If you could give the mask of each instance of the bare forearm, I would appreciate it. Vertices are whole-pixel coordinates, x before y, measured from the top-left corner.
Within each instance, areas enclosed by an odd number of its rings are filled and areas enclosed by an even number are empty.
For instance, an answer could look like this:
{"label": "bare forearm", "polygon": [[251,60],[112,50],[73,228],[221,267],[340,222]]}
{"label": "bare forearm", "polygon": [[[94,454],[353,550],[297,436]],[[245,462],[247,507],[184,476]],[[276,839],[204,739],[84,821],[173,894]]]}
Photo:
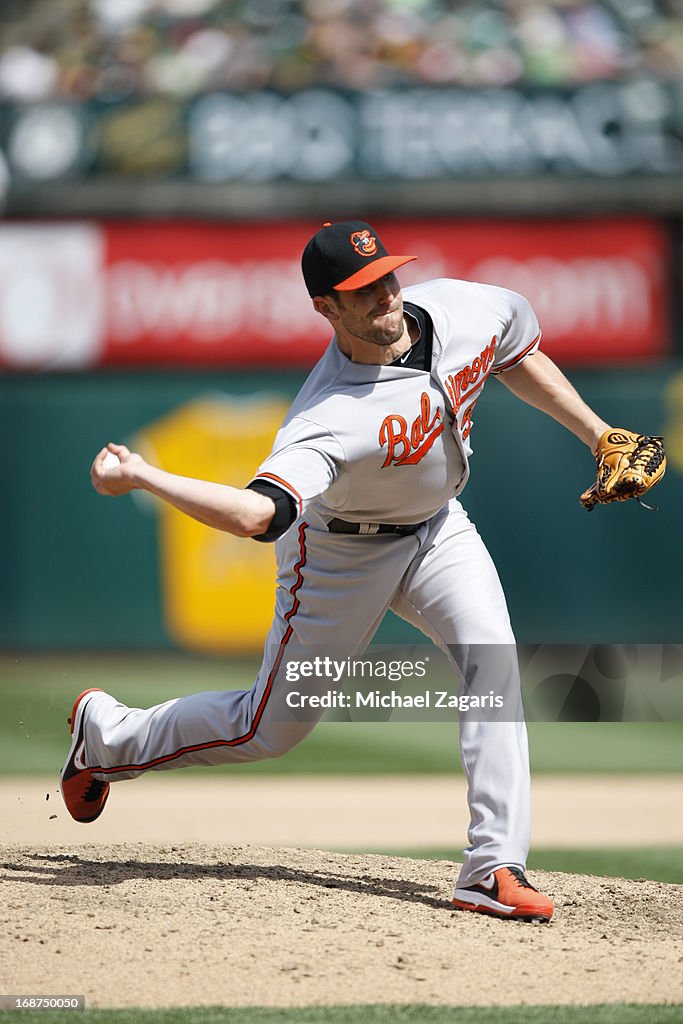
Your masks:
{"label": "bare forearm", "polygon": [[155,495],[189,516],[210,527],[242,537],[252,536],[266,531],[274,514],[274,505],[271,499],[254,491],[235,488],[230,486],[171,474],[143,462],[136,470],[134,478],[137,487]]}
{"label": "bare forearm", "polygon": [[[267,531],[275,511],[275,504],[269,497],[254,491],[168,473],[145,462],[139,454],[130,452],[125,446],[111,443],[97,454],[91,469],[91,479],[96,490],[102,495],[117,496],[138,489],[153,494],[187,515],[210,527],[242,537],[257,536]],[[109,450],[120,460],[113,466],[104,465]]]}
{"label": "bare forearm", "polygon": [[610,426],[586,404],[573,386],[555,364],[543,352],[536,352],[515,368],[502,374],[500,378],[517,397],[550,416],[576,436],[594,451],[599,438]]}

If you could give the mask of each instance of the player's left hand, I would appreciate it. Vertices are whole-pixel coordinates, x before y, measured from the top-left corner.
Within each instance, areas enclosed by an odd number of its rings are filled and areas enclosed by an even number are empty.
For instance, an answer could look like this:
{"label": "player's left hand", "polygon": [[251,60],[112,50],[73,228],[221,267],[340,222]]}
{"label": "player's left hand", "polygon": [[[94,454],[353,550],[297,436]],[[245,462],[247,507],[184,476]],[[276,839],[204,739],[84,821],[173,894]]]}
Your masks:
{"label": "player's left hand", "polygon": [[579,496],[581,503],[589,512],[596,505],[634,498],[638,500],[663,477],[666,466],[666,457],[662,437],[638,434],[622,428],[611,428],[602,433],[596,449],[597,475],[596,482]]}
{"label": "player's left hand", "polygon": [[[98,493],[107,496],[118,496],[129,492],[137,487],[134,476],[134,472],[137,467],[144,464],[142,457],[137,453],[133,453],[125,446],[109,442],[107,446],[100,450],[93,462],[90,473],[93,486]],[[110,456],[112,455],[116,456],[118,464]]]}

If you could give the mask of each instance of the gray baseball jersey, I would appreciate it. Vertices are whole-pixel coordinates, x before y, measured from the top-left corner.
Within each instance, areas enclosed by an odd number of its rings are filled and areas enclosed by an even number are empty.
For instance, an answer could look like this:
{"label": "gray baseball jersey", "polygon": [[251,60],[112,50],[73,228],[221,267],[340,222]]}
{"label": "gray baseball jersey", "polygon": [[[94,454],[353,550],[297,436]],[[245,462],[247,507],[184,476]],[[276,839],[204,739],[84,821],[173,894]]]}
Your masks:
{"label": "gray baseball jersey", "polygon": [[458,495],[467,483],[474,407],[489,376],[509,369],[537,348],[540,338],[538,322],[526,299],[502,288],[443,278],[405,289],[404,298],[430,313],[434,329],[432,373],[392,364],[387,366],[352,363],[333,341],[301,389],[275,441],[272,453],[261,466],[256,477],[276,483],[295,499],[300,514],[321,523],[334,516],[353,522],[417,523],[431,517],[452,497]]}

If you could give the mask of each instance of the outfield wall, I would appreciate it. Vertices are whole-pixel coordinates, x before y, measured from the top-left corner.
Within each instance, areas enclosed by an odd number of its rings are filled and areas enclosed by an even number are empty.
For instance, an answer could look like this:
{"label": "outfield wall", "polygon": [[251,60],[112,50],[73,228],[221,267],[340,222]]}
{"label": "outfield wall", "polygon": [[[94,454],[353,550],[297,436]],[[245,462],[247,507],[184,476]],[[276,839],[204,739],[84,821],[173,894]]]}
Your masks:
{"label": "outfield wall", "polygon": [[[271,618],[273,578],[273,548],[210,531],[145,499],[103,499],[92,490],[87,472],[97,450],[110,439],[134,444],[168,469],[244,486],[267,451],[277,426],[304,373],[248,373],[228,370],[210,373],[19,374],[0,376],[0,477],[5,485],[0,538],[0,645],[6,649],[185,648],[209,652],[244,653],[257,650]],[[633,502],[588,514],[578,505],[578,494],[592,480],[593,462],[586,450],[560,427],[515,400],[498,381],[490,381],[475,413],[473,475],[462,500],[491,550],[503,580],[518,638],[524,642],[677,642],[683,640],[682,555],[680,520],[683,494],[683,375],[677,364],[645,369],[573,372],[570,376],[587,400],[610,422],[665,435],[670,455],[669,473],[652,496],[660,511],[650,513]],[[392,616],[386,620],[379,639],[402,640],[414,635]]]}

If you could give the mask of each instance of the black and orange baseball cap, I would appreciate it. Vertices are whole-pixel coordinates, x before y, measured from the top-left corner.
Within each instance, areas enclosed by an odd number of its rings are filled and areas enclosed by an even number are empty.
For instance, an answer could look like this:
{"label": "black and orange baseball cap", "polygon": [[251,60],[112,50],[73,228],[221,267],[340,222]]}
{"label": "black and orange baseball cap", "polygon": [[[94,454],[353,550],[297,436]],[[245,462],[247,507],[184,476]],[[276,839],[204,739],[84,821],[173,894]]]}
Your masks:
{"label": "black and orange baseball cap", "polygon": [[418,257],[412,256],[390,256],[372,226],[365,222],[353,220],[334,223],[326,223],[307,243],[302,256],[302,270],[307,289],[311,297],[329,294],[333,291],[351,291],[368,285]]}

